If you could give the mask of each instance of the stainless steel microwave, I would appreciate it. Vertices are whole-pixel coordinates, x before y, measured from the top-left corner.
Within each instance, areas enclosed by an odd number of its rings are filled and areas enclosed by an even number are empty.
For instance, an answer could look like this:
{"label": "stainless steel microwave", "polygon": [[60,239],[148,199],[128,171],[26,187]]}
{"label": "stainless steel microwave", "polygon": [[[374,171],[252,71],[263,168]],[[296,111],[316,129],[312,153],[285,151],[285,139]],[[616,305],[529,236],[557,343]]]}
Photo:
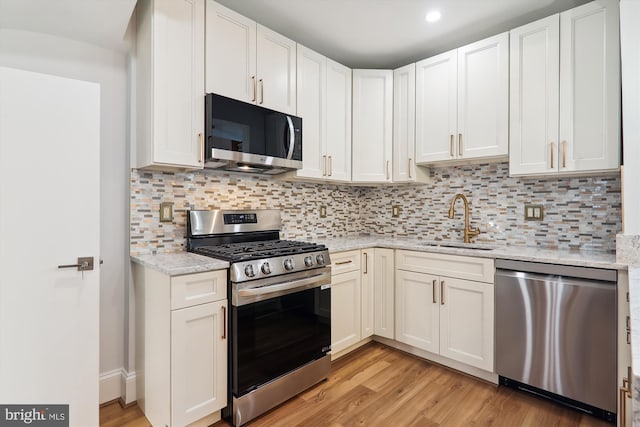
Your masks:
{"label": "stainless steel microwave", "polygon": [[302,168],[302,118],[275,111],[215,94],[206,94],[205,101],[205,167],[222,169],[230,171],[275,174]]}

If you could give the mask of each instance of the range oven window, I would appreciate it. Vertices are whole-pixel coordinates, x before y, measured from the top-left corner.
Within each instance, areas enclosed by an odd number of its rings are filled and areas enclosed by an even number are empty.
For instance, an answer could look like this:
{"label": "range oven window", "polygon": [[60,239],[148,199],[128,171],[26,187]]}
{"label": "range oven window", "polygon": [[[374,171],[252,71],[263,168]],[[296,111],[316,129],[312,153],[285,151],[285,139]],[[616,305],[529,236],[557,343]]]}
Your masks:
{"label": "range oven window", "polygon": [[315,288],[232,308],[232,323],[237,335],[232,346],[232,362],[233,366],[232,391],[237,398],[267,382],[325,355],[330,345],[331,336],[330,327],[330,288],[323,290]]}

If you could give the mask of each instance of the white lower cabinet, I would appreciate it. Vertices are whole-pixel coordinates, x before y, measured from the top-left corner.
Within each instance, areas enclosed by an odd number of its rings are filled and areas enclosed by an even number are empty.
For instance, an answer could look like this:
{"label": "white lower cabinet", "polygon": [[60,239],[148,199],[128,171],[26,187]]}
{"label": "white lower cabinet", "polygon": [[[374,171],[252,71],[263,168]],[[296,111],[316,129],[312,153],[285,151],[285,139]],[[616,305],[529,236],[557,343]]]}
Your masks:
{"label": "white lower cabinet", "polygon": [[[493,281],[494,261],[490,259],[475,258],[407,251],[396,251],[396,340],[403,343],[488,371],[493,372],[494,368],[494,290]],[[467,280],[471,277],[482,281]]]}
{"label": "white lower cabinet", "polygon": [[210,425],[220,419],[220,410],[227,405],[227,327],[226,270],[200,273],[170,277],[156,270],[133,263],[132,267],[136,304],[136,364],[138,375],[136,390],[138,404],[152,425],[173,427]]}
{"label": "white lower cabinet", "polygon": [[332,354],[336,354],[357,343],[361,340],[361,282],[360,271],[358,270],[333,276],[331,288],[331,344]]}
{"label": "white lower cabinet", "polygon": [[373,266],[373,287],[374,297],[373,301],[374,307],[374,334],[389,339],[394,339],[395,288],[394,265],[394,249],[375,248],[373,251],[374,255]]}

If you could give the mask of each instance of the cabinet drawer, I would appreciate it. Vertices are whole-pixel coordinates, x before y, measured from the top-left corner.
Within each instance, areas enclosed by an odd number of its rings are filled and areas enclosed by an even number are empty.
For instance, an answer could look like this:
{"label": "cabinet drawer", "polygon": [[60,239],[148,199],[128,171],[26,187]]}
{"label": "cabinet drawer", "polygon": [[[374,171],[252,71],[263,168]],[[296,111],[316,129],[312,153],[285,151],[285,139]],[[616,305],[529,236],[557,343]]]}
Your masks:
{"label": "cabinet drawer", "polygon": [[412,271],[416,272],[489,283],[493,283],[495,270],[493,259],[471,257],[421,252],[397,250],[396,253],[396,268],[400,270]]}
{"label": "cabinet drawer", "polygon": [[219,270],[210,272],[200,273],[174,277],[171,278],[171,308],[172,310],[225,299],[226,297],[227,274],[226,270]]}
{"label": "cabinet drawer", "polygon": [[331,254],[330,257],[332,261],[332,275],[353,271],[360,270],[361,266],[361,250],[353,250],[355,251],[350,251]]}

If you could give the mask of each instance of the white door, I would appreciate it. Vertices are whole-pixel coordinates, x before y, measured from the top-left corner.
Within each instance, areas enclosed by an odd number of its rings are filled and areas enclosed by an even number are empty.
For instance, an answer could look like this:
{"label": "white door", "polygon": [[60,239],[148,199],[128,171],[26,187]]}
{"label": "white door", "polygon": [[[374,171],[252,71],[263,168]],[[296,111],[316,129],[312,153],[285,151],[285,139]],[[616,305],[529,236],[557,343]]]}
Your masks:
{"label": "white door", "polygon": [[482,283],[452,278],[442,277],[440,309],[440,354],[451,359],[489,371],[494,372],[494,284]]}
{"label": "white door", "polygon": [[258,24],[257,29],[257,60],[258,88],[257,101],[261,106],[285,113],[295,115],[296,111],[296,42]]}
{"label": "white door", "polygon": [[458,158],[477,158],[503,156],[508,155],[509,59],[509,33],[504,33],[458,48],[458,139],[457,150]]}
{"label": "white door", "polygon": [[226,392],[227,382],[226,319],[227,301],[224,300],[171,311],[171,365],[172,425],[177,426],[184,426],[196,421],[226,406],[227,396]]}
{"label": "white door", "polygon": [[374,334],[374,284],[375,272],[374,253],[375,249],[367,249],[362,251],[361,263],[362,261],[361,276],[361,339],[369,337]]}
{"label": "white door", "polygon": [[510,34],[510,135],[509,167],[511,175],[541,174],[557,172],[557,155],[559,108],[559,16],[556,14],[512,30]]}
{"label": "white door", "polygon": [[560,14],[560,110],[559,171],[581,171],[615,169],[619,168],[620,150],[620,76],[619,38],[619,13],[617,0],[605,0],[586,4]]}
{"label": "white door", "polygon": [[[100,86],[93,83],[0,67],[0,237],[0,369],[0,401],[4,404],[69,404],[70,425],[81,427],[98,426],[99,328],[99,302],[100,158]],[[78,257],[93,257],[94,270],[81,272],[74,268],[59,269],[58,265],[75,264]]]}
{"label": "white door", "polygon": [[392,160],[393,70],[353,70],[353,160],[352,164],[353,182],[390,182],[392,177]]}
{"label": "white door", "polygon": [[298,44],[297,51],[297,115],[303,119],[303,138],[304,142],[303,159],[303,167],[297,171],[297,176],[312,178],[324,178],[327,174],[325,149],[326,137],[326,58],[312,50]]}
{"label": "white door", "polygon": [[396,326],[395,336],[397,341],[402,342],[421,349],[435,353],[439,353],[439,314],[438,291],[439,282],[437,276],[400,270],[396,270],[395,288],[396,292]]}
{"label": "white door", "polygon": [[393,80],[394,84],[393,97],[393,182],[408,182],[415,181],[415,68],[415,64],[410,64],[401,68],[394,70]]}
{"label": "white door", "polygon": [[326,95],[327,102],[326,107],[326,146],[328,179],[351,182],[352,171],[352,70],[334,61],[327,58]]}
{"label": "white door", "polygon": [[394,261],[394,249],[374,248],[374,316],[375,322],[374,331],[375,335],[384,337],[394,339],[395,290]]}
{"label": "white door", "polygon": [[457,138],[457,50],[453,50],[416,63],[416,162],[421,163],[435,162],[454,159],[456,155],[455,143]]}
{"label": "white door", "polygon": [[354,344],[360,341],[361,327],[361,281],[360,270],[357,270],[332,276],[331,293],[331,350],[334,355]]}
{"label": "white door", "polygon": [[212,0],[208,0],[206,6],[206,92],[218,94],[242,101],[256,103],[256,22],[237,13],[219,4]]}

